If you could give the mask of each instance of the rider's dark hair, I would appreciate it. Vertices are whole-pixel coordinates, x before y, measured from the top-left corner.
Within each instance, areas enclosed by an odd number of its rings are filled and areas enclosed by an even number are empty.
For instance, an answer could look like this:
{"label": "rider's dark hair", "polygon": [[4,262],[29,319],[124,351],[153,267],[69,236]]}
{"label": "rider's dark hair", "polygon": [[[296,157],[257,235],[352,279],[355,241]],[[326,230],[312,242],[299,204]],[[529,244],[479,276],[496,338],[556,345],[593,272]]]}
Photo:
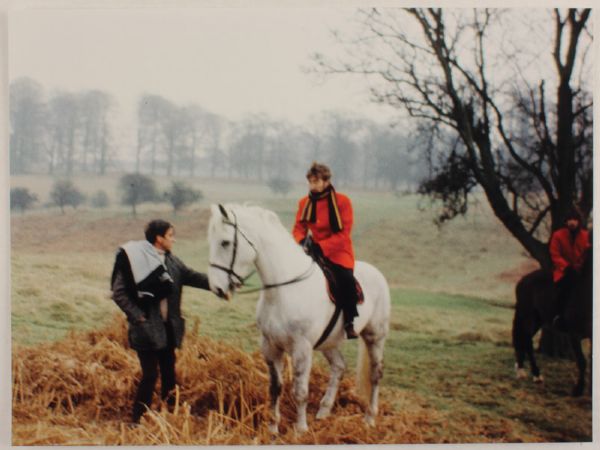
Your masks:
{"label": "rider's dark hair", "polygon": [[146,225],[145,230],[145,234],[146,240],[152,244],[154,244],[158,235],[164,237],[169,229],[174,227],[172,224],[164,220],[160,219],[156,219],[151,221]]}
{"label": "rider's dark hair", "polygon": [[321,179],[324,181],[329,181],[332,175],[330,168],[327,165],[314,161],[306,174],[306,178],[309,179],[314,178]]}
{"label": "rider's dark hair", "polygon": [[565,222],[573,219],[578,220],[579,223],[582,224],[582,216],[579,210],[576,206],[572,206],[574,207],[571,207],[567,214],[565,218]]}

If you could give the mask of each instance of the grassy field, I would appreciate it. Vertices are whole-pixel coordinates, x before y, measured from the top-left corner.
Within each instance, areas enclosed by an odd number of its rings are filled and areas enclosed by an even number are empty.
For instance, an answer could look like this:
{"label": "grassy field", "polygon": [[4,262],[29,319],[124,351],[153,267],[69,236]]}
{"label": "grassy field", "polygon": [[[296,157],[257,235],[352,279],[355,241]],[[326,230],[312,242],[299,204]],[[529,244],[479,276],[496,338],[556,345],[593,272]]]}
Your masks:
{"label": "grassy field", "polygon": [[[514,377],[510,337],[514,285],[520,276],[535,267],[482,202],[474,204],[467,215],[438,230],[432,223],[433,214],[426,202],[414,196],[397,197],[392,194],[341,190],[351,194],[355,211],[354,239],[357,257],[378,266],[391,284],[393,303],[391,329],[385,352],[384,391],[405,392],[417,397],[423,408],[436,412],[437,422],[426,431],[429,442],[491,442],[588,441],[592,437],[591,397],[573,399],[568,396],[575,375],[573,362],[539,358],[547,382],[541,386]],[[205,199],[174,218],[167,205],[144,205],[135,219],[117,203],[115,189],[117,178],[75,179],[75,184],[89,194],[104,188],[112,200],[110,208],[100,211],[84,207],[63,215],[53,209],[39,209],[11,217],[12,342],[16,345],[32,346],[65,338],[69,331],[99,329],[112,321],[119,310],[109,298],[109,278],[115,251],[123,241],[142,238],[143,225],[151,218],[164,217],[175,222],[177,238],[175,251],[188,265],[202,271],[207,267],[206,227],[210,202],[251,201],[276,211],[286,226],[291,226],[298,198],[305,192],[301,185],[285,198],[274,196],[263,186],[194,181],[194,185],[203,191]],[[183,309],[188,322],[200,320],[200,335],[229,343],[250,353],[257,350],[258,334],[254,321],[255,295],[236,296],[232,303],[224,303],[210,293],[185,288]],[[49,178],[12,178],[12,185],[28,187],[43,199],[53,182]],[[344,351],[350,367],[354,366],[356,346],[346,345]],[[399,399],[392,407],[401,412],[406,405]],[[316,364],[325,364],[319,354]]]}

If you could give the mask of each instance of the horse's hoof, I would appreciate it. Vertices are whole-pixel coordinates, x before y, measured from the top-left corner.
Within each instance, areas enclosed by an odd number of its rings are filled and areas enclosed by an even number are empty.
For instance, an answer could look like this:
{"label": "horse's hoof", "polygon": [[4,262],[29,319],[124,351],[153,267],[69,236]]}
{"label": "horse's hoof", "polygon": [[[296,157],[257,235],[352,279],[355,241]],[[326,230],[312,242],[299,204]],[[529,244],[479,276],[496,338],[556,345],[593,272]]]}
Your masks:
{"label": "horse's hoof", "polygon": [[365,416],[365,420],[366,424],[370,427],[374,427],[375,425],[375,417],[369,414],[368,414],[366,415]]}
{"label": "horse's hoof", "polygon": [[308,426],[305,424],[296,424],[294,428],[297,435],[303,434],[308,431]]}
{"label": "horse's hoof", "polygon": [[316,419],[319,420],[329,417],[330,413],[330,409],[328,408],[320,408],[316,415]]}
{"label": "horse's hoof", "polygon": [[544,379],[543,375],[538,375],[540,376],[534,376],[533,378],[533,382],[536,383],[540,384],[544,383]]}
{"label": "horse's hoof", "polygon": [[268,425],[269,432],[272,434],[277,434],[279,433],[278,428],[278,424],[274,423]]}
{"label": "horse's hoof", "polygon": [[522,368],[516,370],[516,377],[518,380],[522,379],[526,379],[527,377],[527,372],[523,369]]}

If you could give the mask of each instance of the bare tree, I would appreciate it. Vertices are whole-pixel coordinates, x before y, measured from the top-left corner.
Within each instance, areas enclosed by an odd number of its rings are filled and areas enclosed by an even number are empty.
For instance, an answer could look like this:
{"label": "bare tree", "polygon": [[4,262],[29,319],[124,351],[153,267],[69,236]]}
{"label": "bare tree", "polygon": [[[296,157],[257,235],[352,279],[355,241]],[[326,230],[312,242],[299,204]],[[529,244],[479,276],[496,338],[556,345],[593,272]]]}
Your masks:
{"label": "bare tree", "polygon": [[[549,233],[543,233],[540,227],[545,223],[549,230],[561,226],[566,213],[573,202],[578,201],[587,215],[592,204],[591,165],[591,99],[586,90],[586,55],[593,36],[587,26],[591,10],[554,11],[552,35],[547,36],[548,48],[538,50],[538,55],[551,54],[555,68],[532,84],[522,66],[498,55],[491,57],[493,47],[489,36],[506,35],[515,28],[515,16],[511,22],[512,29],[503,28],[502,16],[507,12],[498,10],[386,9],[373,9],[360,12],[364,35],[349,43],[346,57],[336,61],[316,54],[316,60],[322,70],[331,73],[360,73],[375,76],[380,82],[371,91],[375,100],[393,106],[426,124],[433,134],[440,130],[446,135],[451,131],[457,138],[457,144],[446,149],[443,158],[432,159],[431,176],[422,184],[422,192],[443,201],[442,219],[450,219],[466,212],[470,194],[477,185],[482,189],[496,216],[532,257],[544,267],[551,266],[547,244]],[[555,95],[549,95],[544,86],[551,82],[556,85]],[[524,135],[521,119],[527,117],[528,129]],[[511,57],[513,61],[521,54],[517,49]],[[515,65],[516,71],[507,71]]]}
{"label": "bare tree", "polygon": [[229,154],[229,160],[230,167],[242,177],[246,179],[251,179],[255,177],[262,182],[264,178],[263,172],[268,129],[270,122],[268,118],[263,114],[255,114],[247,117],[241,122],[234,127],[234,135]]}
{"label": "bare tree", "polygon": [[204,118],[204,124],[205,128],[204,139],[211,178],[215,177],[218,170],[224,168],[226,164],[226,155],[223,149],[223,141],[224,129],[226,125],[225,121],[217,115],[212,113],[207,113]]}
{"label": "bare tree", "polygon": [[358,172],[357,162],[359,150],[357,143],[358,139],[358,135],[361,128],[362,122],[356,117],[343,112],[333,111],[327,111],[321,114],[322,121],[325,125],[325,133],[323,137],[323,154],[320,158],[329,163],[335,175],[335,180],[340,184],[349,184],[354,181]]}
{"label": "bare tree", "polygon": [[[82,159],[81,163],[83,171],[93,170],[94,172],[104,175],[106,171],[110,158],[109,152],[110,130],[108,115],[110,109],[114,102],[108,93],[97,90],[93,90],[83,93],[80,99],[80,106],[82,125]],[[91,162],[87,160],[91,157]]]}
{"label": "bare tree", "polygon": [[149,157],[150,163],[150,171],[153,176],[156,172],[157,164],[165,144],[164,127],[165,117],[170,116],[170,112],[173,108],[172,104],[167,100],[160,96],[156,95],[143,95],[138,102],[138,130],[136,154],[136,172],[140,174],[141,168],[142,157],[145,156]]}
{"label": "bare tree", "polygon": [[11,127],[10,136],[10,168],[12,174],[26,173],[36,161],[40,158],[44,132],[45,111],[42,97],[43,93],[42,86],[30,78],[19,78],[11,83],[10,90],[10,123]]}
{"label": "bare tree", "polygon": [[81,123],[80,110],[80,103],[77,95],[72,93],[59,93],[50,100],[49,110],[48,125],[51,135],[52,142],[48,146],[51,152],[49,160],[51,161],[49,170],[52,174],[57,170],[69,176],[73,174],[76,164],[77,157],[78,135]]}
{"label": "bare tree", "polygon": [[293,167],[298,167],[299,157],[297,150],[300,143],[299,130],[287,122],[281,121],[272,121],[269,126],[265,144],[266,150],[266,155],[264,162],[268,180],[268,185],[276,192],[287,193],[291,188],[289,181]]}

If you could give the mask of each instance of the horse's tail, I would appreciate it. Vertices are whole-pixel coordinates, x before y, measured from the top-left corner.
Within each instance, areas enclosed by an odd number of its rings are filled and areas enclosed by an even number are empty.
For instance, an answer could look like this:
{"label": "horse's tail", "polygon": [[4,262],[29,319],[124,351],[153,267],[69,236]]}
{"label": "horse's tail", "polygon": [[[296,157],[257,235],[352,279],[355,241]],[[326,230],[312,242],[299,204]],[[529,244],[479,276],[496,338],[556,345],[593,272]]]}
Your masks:
{"label": "horse's tail", "polygon": [[364,399],[368,404],[372,389],[370,371],[370,359],[364,339],[359,339],[359,344],[356,373],[357,394]]}

